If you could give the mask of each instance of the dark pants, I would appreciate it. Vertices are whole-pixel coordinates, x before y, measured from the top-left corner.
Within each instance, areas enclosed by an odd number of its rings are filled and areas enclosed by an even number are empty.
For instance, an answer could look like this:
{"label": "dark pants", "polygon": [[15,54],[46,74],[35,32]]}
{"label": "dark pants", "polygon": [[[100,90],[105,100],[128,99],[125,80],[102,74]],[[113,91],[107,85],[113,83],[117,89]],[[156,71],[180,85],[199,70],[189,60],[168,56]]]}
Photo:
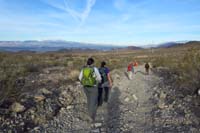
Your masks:
{"label": "dark pants", "polygon": [[102,87],[101,83],[98,88],[98,106],[101,106],[103,104],[103,100],[104,102],[108,102],[109,96],[109,87],[105,86],[107,87]]}
{"label": "dark pants", "polygon": [[95,119],[96,113],[98,101],[98,88],[96,87],[84,87],[84,91],[86,95],[87,99],[87,103],[89,115],[94,121]]}
{"label": "dark pants", "polygon": [[149,74],[149,68],[145,68],[147,74]]}

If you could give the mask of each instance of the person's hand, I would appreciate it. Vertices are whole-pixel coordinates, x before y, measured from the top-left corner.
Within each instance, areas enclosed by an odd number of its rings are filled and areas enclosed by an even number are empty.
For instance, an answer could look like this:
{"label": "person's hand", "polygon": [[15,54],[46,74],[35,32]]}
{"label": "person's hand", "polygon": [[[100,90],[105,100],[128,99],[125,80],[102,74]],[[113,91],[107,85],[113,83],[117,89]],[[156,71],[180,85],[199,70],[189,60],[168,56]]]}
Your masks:
{"label": "person's hand", "polygon": [[111,89],[113,85],[112,83],[109,84],[110,86]]}

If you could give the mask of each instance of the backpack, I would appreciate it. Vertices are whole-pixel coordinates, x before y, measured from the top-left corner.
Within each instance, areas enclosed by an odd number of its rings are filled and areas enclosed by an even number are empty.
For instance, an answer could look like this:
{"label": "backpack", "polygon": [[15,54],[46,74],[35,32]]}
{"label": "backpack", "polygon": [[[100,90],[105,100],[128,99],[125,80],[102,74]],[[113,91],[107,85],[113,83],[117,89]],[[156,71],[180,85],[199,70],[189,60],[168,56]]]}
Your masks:
{"label": "backpack", "polygon": [[102,79],[102,83],[109,81],[108,80],[107,73],[106,72],[106,68],[105,67],[101,67],[100,69],[99,67],[99,71]]}
{"label": "backpack", "polygon": [[136,62],[135,61],[134,66],[138,66],[138,63]]}
{"label": "backpack", "polygon": [[85,67],[84,69],[83,67],[82,73],[83,71],[83,76],[81,82],[83,86],[94,87],[92,86],[96,85],[96,79],[94,75],[94,68],[90,67]]}
{"label": "backpack", "polygon": [[127,70],[128,71],[132,71],[132,64],[129,64]]}
{"label": "backpack", "polygon": [[145,68],[148,69],[150,67],[149,64],[145,64]]}

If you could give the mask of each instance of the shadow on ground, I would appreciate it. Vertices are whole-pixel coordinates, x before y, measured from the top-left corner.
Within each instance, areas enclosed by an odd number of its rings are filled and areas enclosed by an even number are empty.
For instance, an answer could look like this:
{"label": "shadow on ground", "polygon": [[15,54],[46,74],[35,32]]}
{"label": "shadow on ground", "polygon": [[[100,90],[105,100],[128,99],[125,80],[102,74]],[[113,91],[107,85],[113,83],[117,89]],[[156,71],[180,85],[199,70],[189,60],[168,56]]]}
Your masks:
{"label": "shadow on ground", "polygon": [[107,127],[107,132],[110,133],[119,133],[120,131],[120,126],[121,128],[120,121],[120,102],[119,98],[121,93],[120,92],[118,87],[114,87],[110,95],[110,99],[107,107],[107,121],[106,119]]}
{"label": "shadow on ground", "polygon": [[136,71],[135,74],[140,73],[144,75],[148,75],[144,72],[140,71]]}

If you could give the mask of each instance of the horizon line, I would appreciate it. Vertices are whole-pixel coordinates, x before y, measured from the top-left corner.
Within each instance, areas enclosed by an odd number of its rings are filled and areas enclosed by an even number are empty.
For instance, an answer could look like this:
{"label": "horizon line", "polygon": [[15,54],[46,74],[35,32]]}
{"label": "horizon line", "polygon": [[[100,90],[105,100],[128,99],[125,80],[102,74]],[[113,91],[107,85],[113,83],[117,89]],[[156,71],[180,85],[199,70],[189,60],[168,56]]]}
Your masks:
{"label": "horizon line", "polygon": [[47,39],[42,40],[36,39],[29,39],[25,40],[0,40],[0,42],[19,42],[34,41],[42,42],[49,41],[58,41],[67,42],[80,43],[84,44],[97,45],[102,45],[107,46],[105,45],[112,46],[135,46],[140,47],[152,45],[156,45],[154,46],[166,43],[174,42],[177,43],[185,43],[191,41],[200,41],[200,40],[181,40],[177,41],[179,40],[173,41],[163,41],[155,43],[154,41],[147,43],[130,43],[132,42],[127,43],[123,42],[125,43],[110,43],[94,42],[89,42],[79,41],[75,41],[60,39],[51,39],[53,40]]}

